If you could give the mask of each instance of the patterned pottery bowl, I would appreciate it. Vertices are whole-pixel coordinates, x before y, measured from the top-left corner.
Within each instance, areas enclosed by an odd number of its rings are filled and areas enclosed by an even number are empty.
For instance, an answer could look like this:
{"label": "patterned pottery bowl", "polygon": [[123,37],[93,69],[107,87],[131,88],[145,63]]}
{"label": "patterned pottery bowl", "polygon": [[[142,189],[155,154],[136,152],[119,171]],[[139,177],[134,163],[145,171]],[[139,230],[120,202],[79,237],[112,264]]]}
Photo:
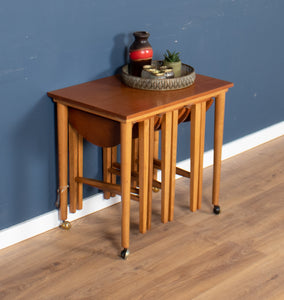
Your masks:
{"label": "patterned pottery bowl", "polygon": [[[193,84],[195,80],[196,75],[193,67],[182,63],[182,72],[180,77],[170,78],[156,79],[144,78],[133,76],[128,73],[128,65],[123,66],[121,76],[122,74],[122,80],[127,86],[138,89],[149,90],[165,91],[170,90],[175,90],[185,88]],[[157,67],[162,65],[164,63],[161,61],[153,61],[152,64]]]}

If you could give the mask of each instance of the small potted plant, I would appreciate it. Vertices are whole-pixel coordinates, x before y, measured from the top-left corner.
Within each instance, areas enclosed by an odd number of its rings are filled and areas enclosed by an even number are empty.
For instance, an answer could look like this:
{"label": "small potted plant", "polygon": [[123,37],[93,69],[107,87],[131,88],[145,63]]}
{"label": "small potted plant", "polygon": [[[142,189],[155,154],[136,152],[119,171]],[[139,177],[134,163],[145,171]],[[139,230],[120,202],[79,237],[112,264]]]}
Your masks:
{"label": "small potted plant", "polygon": [[166,52],[164,55],[164,65],[168,66],[173,68],[174,76],[176,77],[180,77],[181,75],[182,64],[180,58],[180,52],[176,52],[176,51],[171,52],[168,50],[166,50]]}

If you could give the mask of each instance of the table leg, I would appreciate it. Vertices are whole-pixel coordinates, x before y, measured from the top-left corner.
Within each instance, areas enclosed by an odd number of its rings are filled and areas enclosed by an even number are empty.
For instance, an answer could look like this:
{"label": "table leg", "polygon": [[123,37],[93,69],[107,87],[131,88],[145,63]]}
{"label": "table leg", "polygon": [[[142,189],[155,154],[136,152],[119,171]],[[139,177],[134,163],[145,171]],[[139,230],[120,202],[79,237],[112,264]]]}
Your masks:
{"label": "table leg", "polygon": [[[83,135],[82,137],[79,133],[78,138],[78,177],[83,177]],[[81,210],[83,207],[83,183],[77,183],[78,200],[77,203],[77,209]]]}
{"label": "table leg", "polygon": [[121,123],[121,188],[122,192],[121,199],[122,205],[121,228],[121,244],[124,249],[120,255],[125,259],[128,255],[130,227],[130,198],[131,176],[131,168],[132,134],[132,123]]}
{"label": "table leg", "polygon": [[[160,132],[161,131],[158,130],[154,131],[154,143],[153,158],[156,160],[160,159],[159,158],[159,138]],[[153,175],[153,179],[157,180],[158,169],[154,168]],[[154,187],[152,188],[154,192],[159,192],[160,189],[156,187]]]}
{"label": "table leg", "polygon": [[161,211],[161,220],[163,223],[167,223],[169,219],[169,205],[170,187],[171,153],[171,140],[172,134],[171,136],[172,124],[172,112],[168,112],[163,116],[161,132],[162,130],[161,160],[162,180]]}
{"label": "table leg", "polygon": [[[139,163],[138,165],[139,157],[138,158],[139,154],[138,148],[139,148],[138,142],[138,138],[136,138],[132,140],[132,170],[134,173],[138,173],[139,171]],[[135,187],[139,186],[139,183],[137,178],[132,178],[132,186]]]}
{"label": "table leg", "polygon": [[148,199],[147,218],[147,230],[150,230],[151,228],[152,205],[152,195],[153,175],[154,177],[153,169],[153,165],[155,141],[154,124],[154,118],[151,118],[149,121],[149,164],[148,183]]}
{"label": "table leg", "polygon": [[[111,167],[112,162],[111,151],[111,147],[103,147],[103,178],[104,182],[109,183],[111,183],[111,174],[109,171],[109,170]],[[104,199],[110,199],[110,192],[106,191],[104,193]]]}
{"label": "table leg", "polygon": [[206,115],[206,102],[202,102],[201,105],[201,111],[200,130],[200,140],[199,159],[199,171],[198,190],[198,196],[197,209],[201,209],[202,200],[202,196],[203,176],[203,163],[204,151],[205,135]]}
{"label": "table leg", "polygon": [[171,150],[171,167],[170,174],[171,172],[170,179],[170,188],[169,207],[169,221],[172,221],[174,216],[174,210],[175,190],[175,185],[176,165],[177,146],[178,126],[178,110],[176,110],[172,112],[172,129]]}
{"label": "table leg", "polygon": [[139,123],[139,149],[138,153],[139,159],[139,229],[141,233],[145,233],[147,230],[147,213],[148,191],[148,184],[149,162],[149,119]]}
{"label": "table leg", "polygon": [[67,106],[63,105],[64,104],[57,103],[57,120],[58,142],[58,158],[59,180],[59,186],[58,191],[60,199],[60,219],[64,222],[67,218],[67,206],[68,184],[68,175],[67,177],[68,167],[68,110]]}
{"label": "table leg", "polygon": [[[117,146],[115,146],[111,148],[111,164],[116,163],[117,163]],[[113,174],[111,176],[111,182],[112,184],[116,184],[117,180],[116,181],[116,176],[117,175]],[[110,195],[111,197],[115,197],[116,195],[115,193],[111,193]]]}
{"label": "table leg", "polygon": [[190,193],[190,211],[195,212],[197,208],[198,197],[199,175],[199,166],[200,158],[199,160],[200,150],[200,135],[201,113],[201,104],[197,103],[191,107],[191,139],[190,152],[191,162]]}
{"label": "table leg", "polygon": [[213,184],[212,203],[214,206],[214,212],[218,214],[220,211],[218,204],[219,204],[220,179],[221,171],[221,158],[222,154],[223,132],[224,124],[225,102],[225,93],[222,93],[216,97],[215,102],[215,118],[214,141],[214,155],[213,178]]}
{"label": "table leg", "polygon": [[78,175],[78,134],[76,130],[69,124],[69,192],[70,208],[69,208],[71,213],[75,213],[77,209],[78,184],[75,180],[75,179]]}

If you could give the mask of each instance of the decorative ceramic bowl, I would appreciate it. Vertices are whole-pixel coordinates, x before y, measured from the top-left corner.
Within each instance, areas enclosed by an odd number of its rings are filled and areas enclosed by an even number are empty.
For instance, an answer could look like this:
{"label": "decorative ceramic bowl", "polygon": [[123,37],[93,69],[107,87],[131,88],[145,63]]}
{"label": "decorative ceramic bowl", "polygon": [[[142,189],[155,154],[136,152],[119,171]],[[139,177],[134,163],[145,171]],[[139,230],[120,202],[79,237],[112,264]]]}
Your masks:
{"label": "decorative ceramic bowl", "polygon": [[[154,79],[144,78],[133,76],[128,73],[128,65],[122,66],[122,74],[121,72],[123,82],[128,86],[134,88],[146,90],[155,90],[160,91],[175,90],[185,88],[193,84],[195,80],[196,75],[193,67],[182,63],[182,72],[180,77],[171,78],[163,79]],[[153,61],[152,64],[157,67],[161,66],[164,63],[161,61]]]}

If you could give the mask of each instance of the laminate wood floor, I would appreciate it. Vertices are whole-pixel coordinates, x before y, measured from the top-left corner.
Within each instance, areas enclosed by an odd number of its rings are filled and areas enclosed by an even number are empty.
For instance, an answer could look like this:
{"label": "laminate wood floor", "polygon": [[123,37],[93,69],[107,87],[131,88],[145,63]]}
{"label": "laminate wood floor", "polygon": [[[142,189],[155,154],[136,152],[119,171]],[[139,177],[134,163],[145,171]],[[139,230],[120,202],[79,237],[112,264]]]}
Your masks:
{"label": "laminate wood floor", "polygon": [[119,204],[73,222],[71,231],[55,229],[0,251],[0,299],[124,299],[193,299],[197,300],[270,299],[284,299],[284,150],[284,136],[223,162],[220,201],[222,212],[217,216],[213,214],[211,205],[212,173],[211,167],[204,170],[204,185],[202,209],[196,213],[189,212],[189,179],[177,179],[176,189],[175,220],[167,224],[160,224],[160,193],[154,194],[153,207],[153,221],[151,231],[143,235],[138,232],[138,204],[132,201],[131,214],[131,254],[126,262],[119,257],[120,247],[120,208]]}

